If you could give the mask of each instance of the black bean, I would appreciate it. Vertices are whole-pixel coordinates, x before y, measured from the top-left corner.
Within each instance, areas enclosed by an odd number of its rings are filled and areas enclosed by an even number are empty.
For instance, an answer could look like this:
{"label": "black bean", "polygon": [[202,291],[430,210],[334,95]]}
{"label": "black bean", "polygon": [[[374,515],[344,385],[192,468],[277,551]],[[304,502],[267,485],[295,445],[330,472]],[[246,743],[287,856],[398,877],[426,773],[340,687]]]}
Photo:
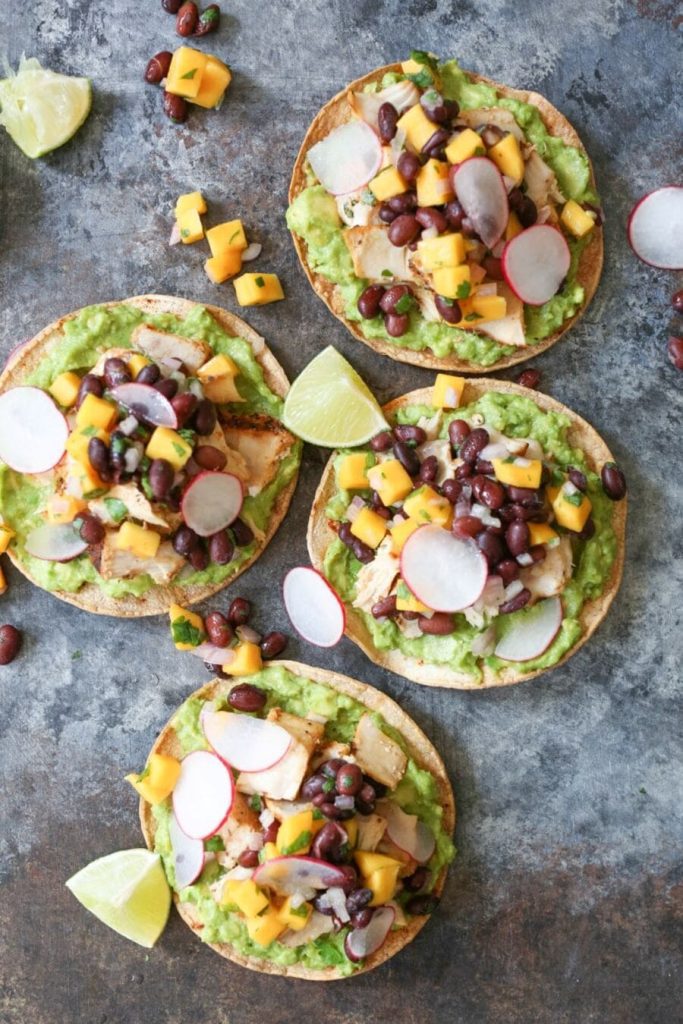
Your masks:
{"label": "black bean", "polygon": [[393,453],[397,459],[412,478],[419,473],[420,467],[420,460],[414,449],[405,442],[397,441],[393,446]]}
{"label": "black bean", "polygon": [[319,859],[335,863],[342,857],[342,848],[349,842],[345,829],[329,820],[318,832],[313,841],[311,849],[311,855]]}
{"label": "black bean", "polygon": [[185,525],[181,525],[176,532],[173,538],[173,546],[175,551],[186,558],[190,553],[199,543],[199,537],[190,528]]}
{"label": "black bean", "polygon": [[323,788],[325,784],[325,777],[316,772],[307,779],[303,784],[301,788],[301,797],[303,800],[312,801],[314,797],[324,792]]}
{"label": "black bean", "polygon": [[488,529],[484,529],[475,538],[477,545],[486,558],[490,568],[492,568],[505,557],[505,547],[501,538]]}
{"label": "black bean", "polygon": [[366,928],[370,923],[374,915],[374,909],[370,907],[364,907],[364,908],[350,915],[350,925],[352,929],[359,929]]}
{"label": "black bean", "polygon": [[159,380],[153,385],[154,389],[161,393],[167,400],[171,401],[176,396],[178,389],[178,383],[175,379],[168,377]]}
{"label": "black bean", "polygon": [[479,130],[483,143],[487,149],[495,145],[504,138],[505,133],[499,128],[492,124],[488,124],[479,129]]}
{"label": "black bean", "polygon": [[234,637],[234,632],[226,617],[220,611],[211,611],[205,618],[204,623],[210,642],[216,646],[223,648],[227,647]]}
{"label": "black bean", "polygon": [[350,545],[354,555],[362,564],[369,564],[374,558],[374,550],[357,538],[354,537],[352,544]]}
{"label": "black bean", "polygon": [[594,520],[589,517],[586,521],[583,528],[578,535],[580,539],[586,541],[592,538],[596,531]]}
{"label": "black bean", "polygon": [[456,117],[459,111],[459,105],[453,101],[446,101],[442,95],[434,88],[429,88],[420,96],[420,104],[428,119],[437,124],[442,124]]}
{"label": "black bean", "polygon": [[397,603],[396,595],[389,595],[376,602],[372,607],[371,612],[374,618],[378,618],[391,617],[397,614],[396,602]]}
{"label": "black bean", "polygon": [[505,501],[505,492],[503,487],[498,481],[485,477],[484,482],[480,490],[479,501],[491,510],[497,510],[501,508]]}
{"label": "black bean", "polygon": [[102,397],[104,390],[104,383],[102,378],[91,373],[87,373],[81,380],[77,396],[76,407],[79,409],[87,394],[92,394],[96,397]]}
{"label": "black bean", "polygon": [[349,914],[353,915],[366,908],[373,898],[372,890],[362,887],[360,887],[350,892],[346,900],[346,909]]}
{"label": "black bean", "polygon": [[260,642],[260,646],[262,657],[267,660],[278,657],[286,648],[288,640],[286,635],[278,631],[271,631],[264,636]]}
{"label": "black bean", "polygon": [[209,555],[211,562],[218,565],[225,565],[230,563],[234,556],[234,550],[235,546],[231,537],[227,530],[222,530],[211,536],[208,541]]}
{"label": "black bean", "polygon": [[461,444],[459,453],[461,458],[466,462],[471,464],[475,464],[480,452],[489,444],[489,435],[486,429],[478,427],[472,430]]}
{"label": "black bean", "polygon": [[529,553],[534,563],[539,563],[545,560],[547,552],[545,547],[542,543],[529,548]]}
{"label": "black bean", "polygon": [[197,25],[199,14],[197,6],[192,0],[187,0],[181,6],[177,12],[176,25],[176,33],[184,38],[193,34]]}
{"label": "black bean", "polygon": [[80,523],[79,534],[83,540],[89,545],[98,544],[104,540],[105,532],[104,524],[94,515],[90,513],[84,513],[79,517]]}
{"label": "black bean", "polygon": [[253,532],[249,526],[239,517],[230,526],[235,542],[238,547],[245,547],[252,543],[254,536]]}
{"label": "black bean", "polygon": [[418,620],[418,625],[423,633],[431,635],[449,635],[454,632],[455,626],[452,614],[440,612],[435,612],[431,617],[421,616]]}
{"label": "black bean", "polygon": [[674,293],[671,299],[671,305],[674,311],[679,315],[683,315],[683,289],[679,289],[678,291]]}
{"label": "black bean", "polygon": [[452,446],[457,449],[470,434],[470,427],[466,420],[460,419],[455,419],[450,422],[448,429],[449,439]]}
{"label": "black bean", "polygon": [[202,571],[206,569],[210,561],[208,552],[206,548],[200,544],[197,544],[189,553],[187,558],[193,568],[197,571]]}
{"label": "black bean", "polygon": [[378,130],[381,141],[385,144],[389,143],[395,137],[398,118],[398,112],[394,106],[388,102],[384,102],[380,107],[378,113]]}
{"label": "black bean", "polygon": [[426,156],[436,159],[445,159],[444,148],[450,137],[450,132],[442,128],[438,128],[429,138],[422,148],[421,152]]}
{"label": "black bean", "polygon": [[540,372],[534,369],[530,368],[522,372],[517,379],[517,383],[524,387],[532,389],[536,389],[540,381]]}
{"label": "black bean", "polygon": [[536,205],[528,196],[524,195],[522,201],[515,211],[520,222],[524,228],[532,227],[536,222],[538,215]]}
{"label": "black bean", "polygon": [[189,113],[189,108],[187,102],[184,98],[164,90],[163,95],[163,108],[165,113],[175,124],[182,124],[187,120]]}
{"label": "black bean", "polygon": [[519,520],[515,520],[509,524],[505,533],[505,539],[510,552],[515,557],[528,551],[530,540],[530,532],[526,522]]}
{"label": "black bean", "polygon": [[380,205],[378,209],[378,216],[383,223],[390,224],[395,220],[398,215],[399,214],[395,211],[385,202]]}
{"label": "black bean", "polygon": [[667,352],[669,360],[676,369],[683,370],[683,338],[675,336],[670,336],[667,345]]}
{"label": "black bean", "polygon": [[10,624],[5,624],[0,627],[0,665],[5,665],[11,663],[16,657],[19,652],[22,641],[22,634],[16,627]]}
{"label": "black bean", "polygon": [[489,278],[495,281],[502,281],[504,277],[502,270],[502,260],[498,258],[488,255],[482,261],[482,266]]}
{"label": "black bean", "polygon": [[519,592],[516,596],[505,602],[499,606],[499,614],[508,614],[519,610],[527,605],[531,597],[531,594],[529,590],[525,588]]}
{"label": "black bean", "polygon": [[130,382],[132,378],[127,366],[121,358],[113,357],[106,360],[104,366],[104,378],[106,386],[110,390],[118,385]]}
{"label": "black bean", "polygon": [[438,473],[439,467],[438,460],[435,455],[428,455],[423,461],[420,467],[419,478],[422,482],[431,483],[435,480]]}
{"label": "black bean", "polygon": [[415,210],[417,206],[417,197],[415,191],[407,191],[391,198],[387,200],[387,204],[392,211],[397,214],[409,213]]}
{"label": "black bean", "polygon": [[496,565],[496,573],[502,578],[503,582],[506,586],[515,580],[519,578],[520,569],[518,563],[513,559],[504,559]]}
{"label": "black bean", "polygon": [[400,300],[412,295],[411,291],[407,285],[401,284],[389,287],[381,298],[379,304],[382,311],[387,314],[395,312],[396,305]]}
{"label": "black bean", "polygon": [[403,442],[413,442],[418,445],[425,443],[427,436],[423,428],[415,425],[404,424],[400,424],[393,427],[393,432],[396,439]]}
{"label": "black bean", "polygon": [[193,418],[194,428],[198,434],[205,436],[212,433],[216,425],[216,410],[214,404],[207,399],[203,399],[198,404]]}
{"label": "black bean", "polygon": [[444,212],[449,226],[455,231],[460,231],[465,214],[464,209],[458,200],[452,200],[446,204]]}
{"label": "black bean", "polygon": [[400,154],[397,163],[397,169],[406,182],[410,183],[415,180],[420,169],[421,165],[419,158],[414,154],[406,150]]}
{"label": "black bean", "polygon": [[619,501],[625,497],[627,489],[626,480],[623,473],[614,462],[607,462],[603,467],[601,473],[601,479],[604,492],[612,501]]}
{"label": "black bean", "polygon": [[447,218],[442,211],[434,207],[421,207],[416,211],[415,216],[416,220],[421,224],[423,228],[429,229],[434,228],[441,234],[447,230],[448,224]]}
{"label": "black bean", "polygon": [[109,480],[111,472],[109,457],[109,449],[106,443],[97,437],[91,437],[88,443],[88,458],[92,466],[100,477],[105,481]]}
{"label": "black bean", "polygon": [[348,763],[339,769],[336,776],[336,789],[339,794],[343,796],[355,796],[363,786],[363,779],[361,770],[357,764],[352,763]]}
{"label": "black bean", "polygon": [[220,22],[220,9],[217,4],[211,4],[201,13],[194,31],[194,36],[201,37],[214,32],[218,30]]}
{"label": "black bean", "polygon": [[406,213],[398,216],[390,225],[388,231],[388,236],[390,241],[394,246],[401,247],[409,244],[417,239],[421,231],[421,227],[414,214]]}
{"label": "black bean", "polygon": [[238,856],[238,863],[241,867],[248,868],[255,868],[259,863],[259,856],[257,851],[249,849],[246,849]]}
{"label": "black bean", "polygon": [[510,484],[507,488],[508,496],[512,501],[528,507],[540,506],[543,500],[541,494],[536,489],[517,487]]}
{"label": "black bean", "polygon": [[251,614],[251,603],[246,599],[239,597],[233,599],[229,607],[228,614],[228,620],[232,626],[237,627],[246,624]]}
{"label": "black bean", "polygon": [[153,459],[149,467],[149,481],[151,490],[155,500],[162,501],[165,499],[173,485],[175,474],[173,466],[166,459]]}
{"label": "black bean", "polygon": [[161,4],[163,9],[169,13],[176,14],[181,6],[182,0],[161,0]]}
{"label": "black bean", "polygon": [[363,291],[358,300],[357,307],[362,316],[367,319],[371,319],[377,316],[380,312],[380,303],[385,293],[384,287],[380,284],[371,284]]}
{"label": "black bean", "polygon": [[231,689],[228,698],[228,704],[237,710],[245,712],[256,712],[263,709],[267,700],[267,695],[265,691],[249,683],[241,683]]}
{"label": "black bean", "polygon": [[455,476],[456,480],[460,481],[468,479],[472,476],[473,468],[470,464],[463,462],[455,468]]}
{"label": "black bean", "polygon": [[426,886],[430,879],[430,872],[426,867],[420,866],[409,876],[403,879],[403,884],[405,889],[410,892],[418,892]]}
{"label": "black bean", "polygon": [[479,474],[493,476],[494,472],[493,464],[489,460],[477,459],[475,466],[475,472]]}
{"label": "black bean", "polygon": [[193,457],[196,463],[203,469],[210,471],[220,471],[225,467],[227,460],[226,455],[219,449],[211,445],[199,445],[193,452]]}
{"label": "black bean", "polygon": [[462,491],[462,484],[460,481],[450,478],[443,481],[440,489],[442,494],[451,504],[455,505]]}
{"label": "black bean", "polygon": [[408,331],[410,324],[410,320],[408,314],[402,314],[390,313],[385,315],[384,321],[387,332],[391,337],[401,337]]}
{"label": "black bean", "polygon": [[570,467],[568,473],[568,478],[580,492],[585,492],[587,488],[587,480],[583,472],[574,467]]}
{"label": "black bean", "polygon": [[370,442],[370,446],[374,452],[383,452],[389,450],[393,444],[393,434],[387,430],[375,435]]}

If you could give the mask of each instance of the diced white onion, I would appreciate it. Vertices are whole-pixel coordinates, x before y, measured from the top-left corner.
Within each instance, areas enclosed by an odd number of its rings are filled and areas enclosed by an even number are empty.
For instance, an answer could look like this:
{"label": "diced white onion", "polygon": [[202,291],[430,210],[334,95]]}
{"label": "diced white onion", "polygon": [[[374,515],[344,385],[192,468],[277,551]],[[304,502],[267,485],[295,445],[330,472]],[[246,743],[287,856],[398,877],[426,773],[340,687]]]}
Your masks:
{"label": "diced white onion", "polygon": [[440,234],[436,226],[433,225],[423,230],[421,236],[421,240],[426,241],[436,238]]}
{"label": "diced white onion", "polygon": [[257,242],[251,242],[242,253],[242,262],[249,262],[254,260],[259,257],[262,251],[262,244]]}
{"label": "diced white onion", "polygon": [[505,458],[509,455],[509,450],[506,445],[500,442],[494,442],[488,444],[479,454],[479,459],[486,461],[491,461],[494,459]]}
{"label": "diced white onion", "polygon": [[511,600],[515,597],[524,589],[524,585],[521,580],[517,579],[512,581],[505,589],[505,601]]}
{"label": "diced white onion", "polygon": [[199,401],[203,400],[204,396],[203,386],[197,378],[191,378],[188,382],[188,389]]}
{"label": "diced white onion", "polygon": [[497,286],[496,282],[488,282],[485,284],[479,285],[476,290],[476,296],[479,297],[497,296]]}
{"label": "diced white onion", "polygon": [[180,229],[176,220],[173,225],[168,244],[172,246],[179,244],[181,241]]}
{"label": "diced white onion", "polygon": [[356,495],[352,500],[346,510],[346,517],[352,524],[365,506],[365,503],[362,497]]}
{"label": "diced white onion", "polygon": [[516,560],[520,566],[526,567],[533,564],[533,558],[530,553],[524,552],[516,557]]}
{"label": "diced white onion", "polygon": [[178,392],[181,393],[187,390],[187,378],[185,374],[178,370],[174,370],[169,376],[169,379],[175,380],[178,385]]}
{"label": "diced white onion", "polygon": [[141,460],[141,453],[134,447],[129,447],[124,454],[124,465],[126,472],[132,474],[137,470]]}
{"label": "diced white onion", "polygon": [[474,637],[471,644],[471,652],[477,656],[486,656],[492,653],[495,645],[495,628],[491,625],[483,632]]}
{"label": "diced white onion", "polygon": [[119,423],[116,429],[127,437],[133,434],[139,425],[138,421],[135,416],[131,414]]}
{"label": "diced white onion", "polygon": [[264,830],[268,828],[275,821],[275,817],[273,813],[266,807],[260,812],[259,816],[259,820]]}
{"label": "diced white onion", "polygon": [[236,630],[236,634],[241,641],[256,644],[260,642],[262,636],[258,632],[248,625],[239,625]]}

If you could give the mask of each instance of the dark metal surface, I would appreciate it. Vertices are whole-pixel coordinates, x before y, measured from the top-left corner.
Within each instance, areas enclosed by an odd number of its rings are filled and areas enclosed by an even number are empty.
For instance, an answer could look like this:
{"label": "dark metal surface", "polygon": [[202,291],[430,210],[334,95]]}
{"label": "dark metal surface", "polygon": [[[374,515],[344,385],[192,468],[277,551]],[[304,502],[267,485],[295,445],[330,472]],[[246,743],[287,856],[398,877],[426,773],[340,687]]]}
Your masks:
{"label": "dark metal surface", "polygon": [[[607,213],[605,274],[597,296],[579,327],[536,361],[545,388],[596,424],[628,472],[631,498],[627,564],[622,590],[603,628],[568,665],[533,682],[498,692],[464,694],[421,689],[373,666],[348,642],[324,652],[292,640],[287,655],[347,672],[390,692],[427,731],[445,757],[458,799],[457,857],[440,911],[411,947],[374,974],[324,987],[255,975],[223,961],[201,945],[174,915],[158,946],[148,953],[116,936],[81,909],[62,884],[80,866],[113,850],[140,844],[134,795],[121,776],[141,765],[157,730],[183,698],[206,678],[201,664],[173,652],[164,618],[133,622],[92,618],[32,587],[12,570],[0,618],[21,625],[25,638],[21,658],[0,672],[0,1021],[4,1024],[205,1024],[286,1024],[302,1020],[349,1024],[385,1019],[403,1022],[665,1024],[681,1020],[681,653],[680,470],[681,380],[664,356],[674,276],[638,264],[625,242],[624,221],[633,199],[680,171],[680,92],[675,93],[677,5],[653,2],[448,3],[444,1],[225,3],[221,31],[200,44],[229,60],[236,78],[221,112],[194,112],[185,128],[164,119],[159,91],[141,81],[147,57],[179,42],[158,1],[35,2],[3,7],[1,46],[15,63],[23,50],[53,68],[91,76],[96,90],[92,116],[70,145],[33,164],[1,136],[0,338],[3,353],[56,317],[85,304],[154,290],[236,307],[232,285],[214,288],[203,275],[203,246],[167,248],[171,206],[178,193],[200,187],[209,201],[211,221],[243,215],[250,237],[265,244],[258,268],[280,273],[288,301],[246,313],[293,377],[322,346],[333,342],[358,367],[381,400],[429,382],[430,374],[382,359],[353,341],[311,292],[297,263],[283,221],[289,170],[306,127],[321,103],[347,81],[416,47],[459,56],[464,66],[545,94],[576,124],[595,162]],[[306,515],[325,456],[309,448],[292,511],[266,555],[233,590],[252,598],[262,627],[287,628],[279,588],[285,569],[304,560]]]}

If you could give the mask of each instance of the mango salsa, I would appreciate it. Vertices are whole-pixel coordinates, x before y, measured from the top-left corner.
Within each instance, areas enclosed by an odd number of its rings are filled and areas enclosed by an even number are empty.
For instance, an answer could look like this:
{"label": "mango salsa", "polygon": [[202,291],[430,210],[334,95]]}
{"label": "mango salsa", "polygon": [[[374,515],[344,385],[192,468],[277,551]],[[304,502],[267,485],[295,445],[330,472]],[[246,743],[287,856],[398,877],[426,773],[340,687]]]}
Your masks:
{"label": "mango salsa", "polygon": [[54,380],[48,389],[49,392],[63,408],[69,408],[75,404],[81,381],[77,374],[73,372],[65,372],[58,375]]}
{"label": "mango salsa", "polygon": [[198,95],[201,87],[202,77],[208,61],[208,56],[198,50],[182,45],[173,55],[168,73],[165,87],[166,91],[193,101]]}
{"label": "mango salsa", "polygon": [[408,190],[408,184],[395,167],[391,166],[384,169],[370,182],[368,187],[378,201],[382,202],[388,199],[401,194]]}
{"label": "mango salsa", "polygon": [[191,102],[204,108],[211,109],[219,108],[232,79],[232,75],[229,67],[213,55],[207,55],[207,61],[201,79],[201,84],[198,92]]}
{"label": "mango salsa", "polygon": [[116,546],[122,550],[128,550],[138,557],[144,559],[154,558],[157,553],[161,540],[160,534],[152,530],[140,526],[127,520],[121,526],[116,537]]}
{"label": "mango salsa", "polygon": [[247,306],[260,305],[284,299],[284,291],[276,274],[268,274],[246,273],[234,280],[234,284],[237,301],[241,306]]}
{"label": "mango salsa", "polygon": [[340,488],[346,490],[355,490],[366,489],[370,486],[366,471],[366,457],[365,453],[358,453],[345,456],[341,462],[337,471],[337,481]]}
{"label": "mango salsa", "polygon": [[351,525],[351,533],[362,542],[374,549],[378,547],[387,532],[387,522],[378,513],[367,507],[362,509],[354,521]]}
{"label": "mango salsa", "polygon": [[213,256],[219,256],[231,249],[241,251],[247,248],[248,244],[243,225],[240,219],[221,223],[209,229],[206,233],[206,237]]}

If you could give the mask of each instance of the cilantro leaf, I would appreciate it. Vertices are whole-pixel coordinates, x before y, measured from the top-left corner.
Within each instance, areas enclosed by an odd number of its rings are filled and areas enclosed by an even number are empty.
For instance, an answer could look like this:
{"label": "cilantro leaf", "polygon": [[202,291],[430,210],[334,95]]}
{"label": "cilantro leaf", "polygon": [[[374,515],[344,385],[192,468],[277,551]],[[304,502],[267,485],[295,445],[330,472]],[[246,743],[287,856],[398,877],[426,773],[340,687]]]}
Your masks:
{"label": "cilantro leaf", "polygon": [[386,268],[381,271],[381,276],[384,277],[391,278],[394,276],[392,271]]}
{"label": "cilantro leaf", "polygon": [[469,281],[464,281],[457,287],[456,295],[458,299],[466,299],[470,295],[471,289],[471,285]]}
{"label": "cilantro leaf", "polygon": [[219,836],[214,836],[205,841],[204,847],[206,851],[213,852],[219,852],[225,850],[224,840]]}
{"label": "cilantro leaf", "polygon": [[401,315],[407,313],[412,308],[413,302],[413,296],[409,293],[405,293],[396,303],[394,307],[395,312]]}
{"label": "cilantro leaf", "polygon": [[464,319],[469,322],[475,321],[479,319],[483,319],[483,315],[474,312],[467,315]]}
{"label": "cilantro leaf", "polygon": [[128,510],[124,502],[119,499],[104,497],[104,504],[109,515],[116,524],[120,523],[126,515]]}
{"label": "cilantro leaf", "polygon": [[260,277],[255,278],[255,283],[257,287],[261,288],[265,287],[265,282],[263,276],[258,276]]}
{"label": "cilantro leaf", "polygon": [[172,446],[176,454],[180,457],[184,457],[186,454],[186,450],[185,446],[178,443],[179,442],[172,442]]}
{"label": "cilantro leaf", "polygon": [[580,492],[576,492],[571,494],[563,494],[563,500],[568,503],[578,508],[582,506],[583,500],[583,496]]}
{"label": "cilantro leaf", "polygon": [[197,68],[193,68],[181,76],[181,79],[185,80],[192,79],[196,76]]}
{"label": "cilantro leaf", "polygon": [[436,70],[438,66],[438,62],[436,57],[426,51],[416,50],[412,50],[410,54],[410,59],[419,64],[426,66],[432,70]]}
{"label": "cilantro leaf", "polygon": [[303,830],[292,843],[282,848],[280,852],[283,856],[292,855],[305,849],[311,843],[311,832],[308,830]]}
{"label": "cilantro leaf", "polygon": [[253,794],[249,799],[249,806],[251,810],[257,813],[260,813],[262,809],[262,802],[260,796],[257,794]]}
{"label": "cilantro leaf", "polygon": [[173,621],[171,625],[172,636],[175,643],[184,643],[194,647],[198,646],[204,640],[204,633],[183,616]]}
{"label": "cilantro leaf", "polygon": [[433,73],[426,67],[417,73],[410,73],[406,75],[407,79],[414,83],[418,88],[425,89],[429,88],[434,82]]}

